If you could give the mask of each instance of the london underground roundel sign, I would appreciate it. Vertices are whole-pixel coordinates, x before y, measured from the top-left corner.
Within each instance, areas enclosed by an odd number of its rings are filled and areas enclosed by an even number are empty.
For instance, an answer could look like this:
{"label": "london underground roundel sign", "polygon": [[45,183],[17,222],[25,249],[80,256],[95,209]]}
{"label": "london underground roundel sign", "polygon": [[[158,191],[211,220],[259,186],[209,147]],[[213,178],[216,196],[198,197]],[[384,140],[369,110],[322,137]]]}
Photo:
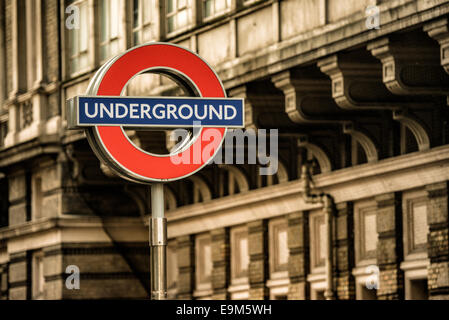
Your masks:
{"label": "london underground roundel sign", "polygon": [[[86,95],[73,97],[67,101],[68,129],[85,129],[88,140],[98,158],[120,176],[134,182],[145,183],[172,181],[186,177],[201,169],[211,160],[222,144],[227,128],[244,127],[244,101],[239,98],[226,98],[226,92],[217,75],[207,63],[193,52],[173,44],[161,43],[151,43],[133,48],[109,61],[98,70],[89,84]],[[198,126],[199,131],[182,146],[168,154],[154,154],[143,150],[137,146],[128,138],[123,127],[154,128],[174,128]],[[130,97],[122,95],[129,81],[138,75],[147,72],[152,72],[167,75],[191,92],[196,97]],[[175,157],[189,160],[181,163]]]}

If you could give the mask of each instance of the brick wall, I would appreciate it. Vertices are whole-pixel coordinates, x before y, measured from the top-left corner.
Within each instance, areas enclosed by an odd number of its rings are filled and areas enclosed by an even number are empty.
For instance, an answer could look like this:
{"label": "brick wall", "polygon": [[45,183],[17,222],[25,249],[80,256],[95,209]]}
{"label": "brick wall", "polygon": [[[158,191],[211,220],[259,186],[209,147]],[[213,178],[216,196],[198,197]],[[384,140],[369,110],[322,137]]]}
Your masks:
{"label": "brick wall", "polygon": [[288,300],[304,300],[309,298],[309,292],[306,277],[309,271],[309,247],[308,243],[309,239],[308,232],[309,229],[308,224],[308,212],[299,212],[288,215],[288,242],[289,252],[288,271],[290,283],[289,285]]}
{"label": "brick wall", "polygon": [[194,288],[195,282],[195,277],[194,240],[193,236],[188,235],[177,238],[177,258],[179,271],[178,278],[178,299],[191,299]]}
{"label": "brick wall", "polygon": [[250,261],[249,264],[249,273],[250,295],[250,300],[261,300],[269,298],[269,291],[266,285],[266,281],[268,278],[268,224],[266,220],[261,220],[249,223],[248,224],[248,241]]}
{"label": "brick wall", "polygon": [[[44,262],[45,288],[45,299],[115,299],[119,298],[136,299],[148,299],[149,295],[144,285],[139,279],[141,273],[145,279],[150,279],[148,265],[143,265],[135,270],[130,267],[126,259],[121,255],[113,244],[107,243],[91,243],[81,244],[77,243],[71,244],[67,243],[65,244],[44,248],[45,257]],[[66,268],[71,265],[78,266],[80,273],[80,289],[68,289],[65,283],[67,278],[72,273],[66,273]],[[148,243],[135,243],[129,246],[128,251],[136,255],[147,256],[148,247]]]}
{"label": "brick wall", "polygon": [[212,279],[213,299],[229,299],[229,294],[227,290],[230,283],[230,237],[229,228],[219,228],[221,229],[216,229],[211,232],[212,248],[212,260],[213,264],[212,275]]}
{"label": "brick wall", "polygon": [[9,202],[10,204],[8,212],[9,218],[8,218],[10,226],[23,223],[27,221],[30,215],[29,200],[30,195],[29,194],[29,186],[28,175],[23,171],[22,171],[8,177],[9,189]]}
{"label": "brick wall", "polygon": [[4,263],[0,265],[0,300],[7,300],[8,298],[8,264],[6,263]]}
{"label": "brick wall", "polygon": [[353,205],[351,202],[337,204],[336,229],[336,237],[334,240],[334,252],[337,252],[334,256],[335,266],[335,272],[336,298],[345,300],[350,299],[355,299],[355,281],[351,271],[355,265],[354,252],[354,216]]}
{"label": "brick wall", "polygon": [[401,202],[401,198],[398,194],[390,193],[376,197],[377,206],[378,210],[377,215],[377,230],[378,234],[377,255],[377,259],[380,271],[379,280],[378,298],[382,300],[400,299],[404,299],[404,278],[402,270],[400,268],[400,262],[403,258]]}
{"label": "brick wall", "polygon": [[12,0],[6,0],[5,7],[5,38],[6,52],[5,56],[6,64],[6,90],[7,96],[11,92],[12,88],[12,56],[13,58],[12,51]]}
{"label": "brick wall", "polygon": [[31,270],[29,255],[27,252],[19,252],[19,253],[10,254],[10,258],[8,274],[9,299],[14,300],[23,300],[30,299],[31,295],[31,279],[30,268]]}
{"label": "brick wall", "polygon": [[428,255],[430,260],[430,264],[428,268],[428,284],[430,299],[449,299],[449,243],[448,232],[449,222],[448,215],[448,182],[430,185],[426,189],[429,197],[428,212],[429,235],[428,236]]}

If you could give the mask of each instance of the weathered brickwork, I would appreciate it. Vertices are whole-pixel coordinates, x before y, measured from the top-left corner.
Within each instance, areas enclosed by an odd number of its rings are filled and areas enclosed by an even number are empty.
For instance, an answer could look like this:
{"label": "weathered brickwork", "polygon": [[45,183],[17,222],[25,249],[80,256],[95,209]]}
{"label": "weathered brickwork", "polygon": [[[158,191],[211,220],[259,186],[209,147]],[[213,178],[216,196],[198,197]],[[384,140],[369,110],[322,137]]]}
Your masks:
{"label": "weathered brickwork", "polygon": [[58,81],[59,77],[59,56],[58,15],[58,1],[46,0],[44,2],[43,8],[44,16],[43,14],[44,24],[44,35],[45,55],[44,57],[46,68],[45,67],[46,73],[46,82],[54,82]]}
{"label": "weathered brickwork", "polygon": [[222,228],[211,231],[212,249],[212,261],[213,265],[212,274],[212,287],[213,291],[212,298],[224,300],[229,298],[229,294],[227,290],[230,283],[230,237],[229,228]]}
{"label": "weathered brickwork", "polygon": [[429,225],[428,246],[428,255],[430,260],[430,264],[428,268],[428,286],[431,299],[449,299],[449,240],[448,233],[449,229],[448,208],[448,182],[426,186],[429,200],[428,209],[428,221]]}
{"label": "weathered brickwork", "polygon": [[354,224],[353,226],[354,217],[353,204],[350,202],[346,203],[341,203],[336,205],[336,217],[334,221],[336,221],[336,238],[334,242],[334,252],[336,252],[334,260],[336,263],[334,268],[335,273],[336,298],[341,300],[354,299],[355,297],[355,284],[354,277],[352,274],[352,270],[355,265],[354,254]]}
{"label": "weathered brickwork", "polygon": [[8,298],[8,264],[6,263],[4,263],[0,265],[0,300],[7,300]]}
{"label": "weathered brickwork", "polygon": [[14,300],[21,300],[30,299],[31,295],[31,268],[29,254],[26,252],[21,252],[19,253],[15,253],[10,255],[9,268],[8,274],[9,299]]}
{"label": "weathered brickwork", "polygon": [[21,171],[10,177],[9,182],[9,200],[10,204],[9,209],[9,224],[12,225],[20,224],[25,222],[28,220],[30,212],[29,203],[30,199],[29,194],[29,180],[29,175],[23,171]]}
{"label": "weathered brickwork", "polygon": [[[104,299],[125,298],[132,298],[143,299],[148,298],[149,283],[143,283],[141,279],[150,279],[148,263],[144,264],[142,259],[134,259],[134,263],[130,264],[129,258],[120,254],[117,247],[107,243],[73,244],[66,243],[62,246],[58,245],[44,248],[45,257],[44,262],[45,288],[45,299],[85,299],[93,296]],[[66,273],[66,268],[71,265],[78,266],[80,273],[80,289],[68,289],[65,283],[67,278],[72,273]],[[128,244],[128,253],[136,257],[142,256],[146,258],[148,249],[147,243]],[[141,264],[135,262],[140,260]]]}
{"label": "weathered brickwork", "polygon": [[269,295],[269,290],[266,285],[266,281],[268,278],[268,224],[266,220],[262,220],[248,223],[248,241],[250,262],[249,267],[250,300],[258,300],[267,299]]}
{"label": "weathered brickwork", "polygon": [[290,283],[289,285],[288,300],[306,300],[309,296],[309,292],[306,277],[309,272],[309,247],[308,243],[309,239],[308,232],[309,229],[308,224],[308,212],[297,212],[299,213],[294,213],[288,216],[288,244],[289,250],[288,271]]}
{"label": "weathered brickwork", "polygon": [[8,96],[12,89],[12,78],[13,80],[12,60],[13,56],[12,51],[12,26],[13,28],[12,21],[12,0],[6,0],[4,8],[5,10],[5,38],[6,52],[5,56],[6,64],[6,91]]}
{"label": "weathered brickwork", "polygon": [[195,279],[194,239],[192,236],[191,236],[185,236],[177,238],[177,250],[178,272],[179,272],[178,279],[178,299],[191,299],[194,288],[195,283],[194,279]]}
{"label": "weathered brickwork", "polygon": [[399,194],[391,193],[376,197],[377,207],[377,230],[378,234],[377,255],[377,259],[380,272],[379,277],[379,288],[377,294],[379,299],[384,300],[399,299],[403,299],[404,295],[404,279],[403,272],[400,268],[400,262],[403,256],[402,235],[402,223],[401,198]]}

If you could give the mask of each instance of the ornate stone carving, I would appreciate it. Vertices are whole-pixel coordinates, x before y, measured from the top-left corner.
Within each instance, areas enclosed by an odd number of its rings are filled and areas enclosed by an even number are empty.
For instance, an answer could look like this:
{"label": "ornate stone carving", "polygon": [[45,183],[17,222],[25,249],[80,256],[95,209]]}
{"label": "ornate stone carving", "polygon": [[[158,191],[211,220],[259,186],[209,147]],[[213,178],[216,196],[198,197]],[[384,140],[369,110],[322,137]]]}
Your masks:
{"label": "ornate stone carving", "polygon": [[382,62],[382,71],[383,81],[386,86],[392,93],[400,95],[441,94],[445,95],[449,93],[449,78],[444,72],[440,65],[438,54],[438,48],[432,44],[430,38],[414,34],[413,38],[406,37],[405,39],[393,38],[383,38],[368,45],[368,49],[377,58]]}

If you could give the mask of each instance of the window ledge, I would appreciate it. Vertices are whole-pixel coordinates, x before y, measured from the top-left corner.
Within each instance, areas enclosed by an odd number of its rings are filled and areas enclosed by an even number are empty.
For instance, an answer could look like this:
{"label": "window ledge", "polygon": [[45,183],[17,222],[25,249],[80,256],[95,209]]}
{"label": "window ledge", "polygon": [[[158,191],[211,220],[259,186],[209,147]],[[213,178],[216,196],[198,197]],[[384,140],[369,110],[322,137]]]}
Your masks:
{"label": "window ledge", "polygon": [[241,284],[233,283],[229,286],[228,291],[228,292],[233,293],[237,292],[248,291],[250,287],[249,284],[250,283]]}

